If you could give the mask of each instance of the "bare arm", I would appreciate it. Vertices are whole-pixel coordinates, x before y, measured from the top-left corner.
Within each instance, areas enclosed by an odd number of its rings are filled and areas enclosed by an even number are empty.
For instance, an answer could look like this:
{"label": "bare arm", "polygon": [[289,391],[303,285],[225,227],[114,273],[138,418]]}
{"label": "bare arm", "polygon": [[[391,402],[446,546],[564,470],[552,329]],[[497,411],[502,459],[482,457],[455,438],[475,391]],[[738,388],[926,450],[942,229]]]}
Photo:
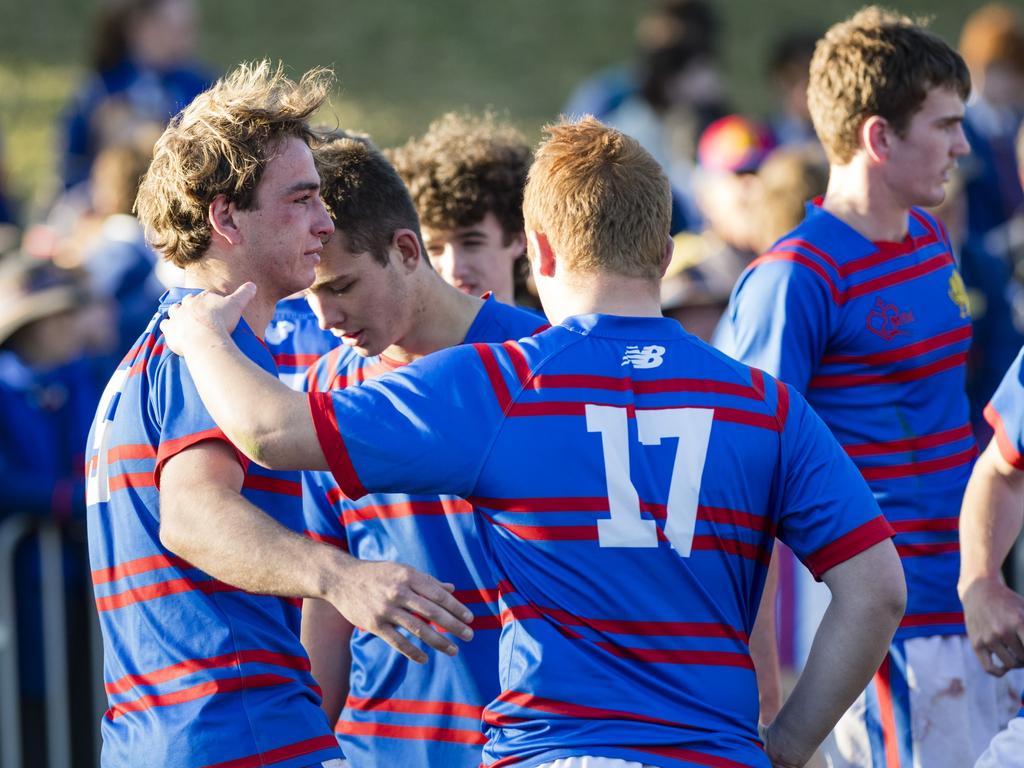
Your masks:
{"label": "bare arm", "polygon": [[160,495],[161,543],[169,550],[219,580],[249,592],[284,596],[315,597],[327,600],[352,622],[373,632],[414,661],[426,661],[426,655],[396,630],[400,626],[430,646],[454,656],[456,646],[430,626],[430,621],[465,639],[470,639],[472,614],[450,594],[451,587],[407,566],[394,563],[360,561],[334,547],[307,538],[283,527],[240,495],[244,474],[231,447],[222,442],[208,439],[168,459],[162,470]]}
{"label": "bare arm", "polygon": [[805,764],[844,712],[865,687],[883,659],[905,609],[906,589],[902,568],[892,540],[886,539],[826,572],[823,579],[832,592],[832,600],[815,636],[806,665],[792,693],[774,721],[764,731],[766,751],[777,768],[794,768]]}
{"label": "bare arm", "polygon": [[218,425],[244,455],[263,466],[274,469],[329,469],[319,443],[304,393],[294,391],[245,356],[230,337],[248,303],[255,294],[255,286],[248,282],[227,297],[206,292],[186,298],[169,312],[170,319],[160,323],[168,346],[184,358],[204,404]]}
{"label": "bare arm", "polygon": [[310,659],[313,676],[322,689],[322,707],[332,727],[337,722],[348,694],[351,658],[350,643],[353,627],[330,603],[315,599],[305,599],[303,606],[301,629],[301,639]]}
{"label": "bare arm", "polygon": [[960,519],[961,567],[958,591],[963,603],[968,634],[980,662],[988,673],[1000,677],[1012,668],[1024,666],[1024,598],[1006,586],[1000,570],[1024,524],[1024,473],[1005,461],[994,439],[976,463],[965,492]]}
{"label": "bare arm", "polygon": [[750,638],[750,651],[756,672],[760,703],[760,723],[770,723],[776,716],[781,706],[782,698],[781,672],[776,637],[775,601],[778,589],[778,550],[776,549],[772,556],[756,620]]}

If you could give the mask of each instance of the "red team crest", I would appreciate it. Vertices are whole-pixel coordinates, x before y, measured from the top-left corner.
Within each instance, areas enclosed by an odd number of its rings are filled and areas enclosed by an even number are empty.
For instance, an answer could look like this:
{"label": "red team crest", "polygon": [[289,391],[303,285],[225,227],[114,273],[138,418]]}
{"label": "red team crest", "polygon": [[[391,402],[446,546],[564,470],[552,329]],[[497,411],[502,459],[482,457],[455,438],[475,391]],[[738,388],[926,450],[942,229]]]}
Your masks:
{"label": "red team crest", "polygon": [[907,333],[902,327],[914,321],[913,312],[900,310],[896,305],[886,302],[882,297],[878,296],[873,307],[866,317],[866,326],[869,331],[887,341],[891,340],[899,335]]}

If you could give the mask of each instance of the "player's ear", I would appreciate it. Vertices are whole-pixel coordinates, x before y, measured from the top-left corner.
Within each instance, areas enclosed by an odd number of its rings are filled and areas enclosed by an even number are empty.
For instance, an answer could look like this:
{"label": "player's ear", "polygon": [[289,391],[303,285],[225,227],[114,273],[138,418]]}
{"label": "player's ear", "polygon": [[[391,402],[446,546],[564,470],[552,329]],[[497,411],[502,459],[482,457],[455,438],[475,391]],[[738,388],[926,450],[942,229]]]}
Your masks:
{"label": "player's ear", "polygon": [[533,251],[533,268],[541,275],[545,277],[554,277],[556,269],[556,256],[545,234],[532,229],[527,231],[527,237]]}
{"label": "player's ear", "polygon": [[664,276],[673,257],[675,241],[672,237],[668,237],[665,246],[664,251],[660,265],[660,277],[664,278]]}
{"label": "player's ear", "polygon": [[208,210],[208,216],[213,233],[221,238],[231,245],[239,245],[242,241],[241,233],[236,218],[237,210],[233,202],[229,201],[225,195],[221,194],[216,196],[210,204]]}
{"label": "player's ear", "polygon": [[888,158],[891,147],[891,139],[892,125],[882,116],[873,115],[862,123],[859,134],[860,142],[871,161],[876,164],[883,162]]}
{"label": "player's ear", "polygon": [[396,230],[392,237],[391,246],[397,254],[399,263],[409,272],[415,270],[423,258],[423,254],[419,238],[413,230],[403,228]]}

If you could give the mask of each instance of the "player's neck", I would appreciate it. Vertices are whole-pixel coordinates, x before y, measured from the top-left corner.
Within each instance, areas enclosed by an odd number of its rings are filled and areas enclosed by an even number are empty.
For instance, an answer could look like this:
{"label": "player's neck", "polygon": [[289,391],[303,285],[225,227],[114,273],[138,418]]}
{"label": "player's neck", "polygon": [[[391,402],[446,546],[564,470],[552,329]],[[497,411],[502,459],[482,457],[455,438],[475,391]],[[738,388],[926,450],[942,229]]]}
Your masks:
{"label": "player's neck", "polygon": [[589,314],[601,314],[631,317],[661,317],[659,282],[644,278],[628,277],[616,274],[599,273],[586,275],[572,274],[553,281],[541,295],[545,313],[554,325],[568,317]]}
{"label": "player's neck", "polygon": [[430,353],[463,343],[468,331],[484,303],[481,299],[463,293],[444,282],[436,273],[431,272],[421,276],[421,283],[416,294],[416,308],[410,323],[410,331],[400,340],[385,350],[383,355],[401,362],[409,362]]}
{"label": "player's neck", "polygon": [[821,207],[843,221],[867,239],[873,241],[900,241],[907,234],[909,208],[901,201],[897,200],[886,185],[872,176],[871,169],[855,163],[842,166],[832,166],[827,190]]}
{"label": "player's neck", "polygon": [[205,257],[202,261],[190,265],[185,268],[184,287],[202,289],[225,295],[231,293],[246,282],[254,282],[258,289],[256,295],[249,304],[243,314],[243,318],[257,336],[261,339],[274,314],[278,298],[274,292],[263,285],[257,277],[232,268],[227,262],[218,259]]}

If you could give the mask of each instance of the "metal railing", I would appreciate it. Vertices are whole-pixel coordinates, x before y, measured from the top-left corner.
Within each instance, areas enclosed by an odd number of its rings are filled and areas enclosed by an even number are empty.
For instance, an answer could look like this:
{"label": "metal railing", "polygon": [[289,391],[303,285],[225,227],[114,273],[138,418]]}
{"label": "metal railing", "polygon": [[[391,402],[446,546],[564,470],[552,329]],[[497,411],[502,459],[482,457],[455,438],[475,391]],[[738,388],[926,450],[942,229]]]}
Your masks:
{"label": "metal railing", "polygon": [[[73,754],[71,726],[72,717],[88,717],[91,723],[99,723],[96,713],[105,707],[102,680],[101,644],[95,611],[89,608],[90,628],[87,638],[76,638],[92,648],[88,660],[91,697],[84,711],[77,707],[73,713],[69,679],[69,647],[65,561],[65,532],[58,524],[26,515],[17,515],[0,522],[0,768],[67,768],[98,765],[98,734],[93,737],[91,755]],[[19,599],[39,600],[42,624],[42,653],[44,681],[45,763],[40,765],[36,759],[29,767],[23,737],[22,684],[19,658],[25,649],[19,648],[18,618]],[[40,591],[38,595],[19,595],[16,591],[16,556],[23,546],[36,547],[38,552]]]}

